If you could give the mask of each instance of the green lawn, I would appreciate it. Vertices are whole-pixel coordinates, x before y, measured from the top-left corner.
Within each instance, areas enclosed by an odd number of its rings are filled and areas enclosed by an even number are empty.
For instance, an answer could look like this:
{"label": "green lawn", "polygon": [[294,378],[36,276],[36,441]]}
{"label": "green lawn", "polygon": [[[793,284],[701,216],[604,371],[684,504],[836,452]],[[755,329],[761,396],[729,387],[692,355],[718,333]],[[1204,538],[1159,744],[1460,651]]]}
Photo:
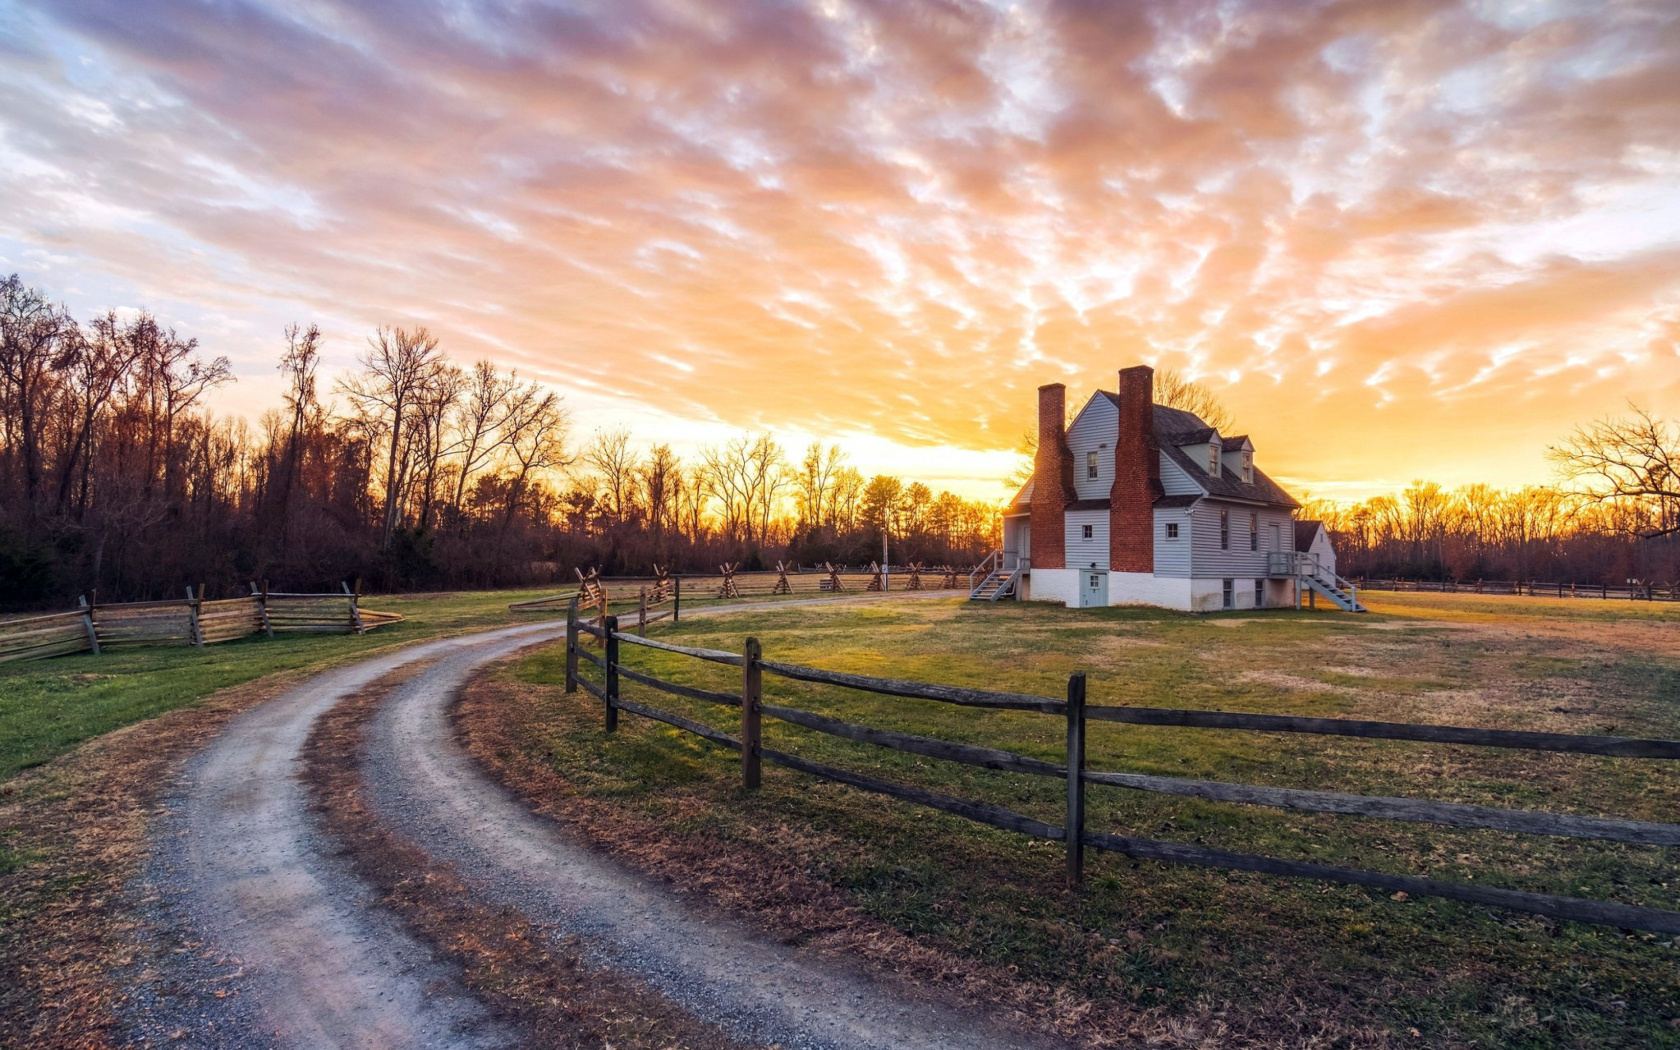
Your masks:
{"label": "green lawn", "polygon": [[[799,862],[876,916],[928,942],[1092,997],[1181,1011],[1215,1000],[1269,1012],[1286,1000],[1349,1025],[1467,1046],[1680,1046],[1680,955],[1671,939],[1531,918],[1443,901],[1393,901],[1373,891],[1092,856],[1090,891],[1075,898],[1060,891],[1062,849],[768,766],[762,792],[742,794],[736,756],[667,727],[624,715],[616,738],[601,733],[598,704],[585,694],[562,695],[563,656],[555,647],[510,668],[545,722],[541,747],[573,789],[665,822],[675,831]],[[1642,603],[1371,593],[1368,617],[1322,611],[1191,617],[1140,610],[1077,611],[1042,605],[936,602],[840,609],[789,609],[660,627],[659,637],[737,652],[747,634],[760,638],[767,658],[855,672],[1061,697],[1069,672],[1087,671],[1091,702],[1278,712],[1570,732],[1680,737],[1680,607]],[[1089,763],[1098,768],[1670,821],[1680,809],[1680,772],[1663,763],[1387,742],[1091,724]],[[1091,787],[1089,827],[1292,858],[1679,909],[1676,851],[1261,809]],[[1063,721],[1034,713],[978,711],[789,682],[765,675],[766,698],[852,721],[1061,759]],[[980,770],[835,739],[766,719],[765,746],[1014,809],[1061,824],[1061,781]],[[679,682],[738,689],[740,671],[625,645],[625,662]],[[733,711],[624,684],[625,696],[736,731]]]}
{"label": "green lawn", "polygon": [[402,613],[404,621],[376,629],[363,636],[298,634],[269,639],[259,636],[197,649],[181,646],[112,649],[100,655],[84,654],[41,661],[0,663],[0,780],[66,752],[90,738],[192,703],[216,691],[274,673],[324,667],[373,650],[460,631],[551,618],[556,612],[508,614],[507,603],[551,591],[523,591],[366,597],[366,608]]}

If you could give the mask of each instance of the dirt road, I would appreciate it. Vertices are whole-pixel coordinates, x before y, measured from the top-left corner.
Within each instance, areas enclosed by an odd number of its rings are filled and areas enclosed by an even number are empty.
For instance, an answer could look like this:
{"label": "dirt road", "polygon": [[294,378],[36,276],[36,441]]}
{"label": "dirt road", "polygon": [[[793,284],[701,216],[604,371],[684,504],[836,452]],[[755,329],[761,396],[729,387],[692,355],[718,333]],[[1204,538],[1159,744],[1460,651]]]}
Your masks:
{"label": "dirt road", "polygon": [[[385,909],[318,832],[300,777],[300,751],[318,717],[349,697],[405,667],[414,673],[389,691],[369,725],[363,775],[380,821],[454,870],[489,905],[518,911],[556,940],[583,937],[591,964],[636,976],[696,1016],[747,1042],[805,1047],[947,1049],[1030,1045],[984,1019],[912,998],[893,982],[770,940],[629,874],[571,841],[562,827],[533,813],[489,780],[455,741],[447,713],[450,701],[475,668],[527,646],[559,637],[560,625],[544,624],[499,630],[417,646],[318,677],[235,720],[192,764],[161,833],[146,889],[167,902],[185,949],[173,953],[179,973],[161,975],[174,994],[151,997],[133,1023],[137,1034],[170,1036],[178,1045],[316,1047],[500,1047],[541,1038],[497,1019]],[[696,610],[692,615],[725,615],[762,606]]]}

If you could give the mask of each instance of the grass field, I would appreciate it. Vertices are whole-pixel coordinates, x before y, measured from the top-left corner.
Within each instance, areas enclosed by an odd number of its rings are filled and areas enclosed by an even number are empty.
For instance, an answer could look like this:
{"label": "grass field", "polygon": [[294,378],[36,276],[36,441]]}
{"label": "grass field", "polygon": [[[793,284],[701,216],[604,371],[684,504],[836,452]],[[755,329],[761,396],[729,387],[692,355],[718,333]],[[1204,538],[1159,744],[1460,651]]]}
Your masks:
{"label": "grass field", "polygon": [[[575,791],[659,824],[673,835],[798,866],[869,913],[926,944],[1063,989],[1079,1001],[1208,1016],[1211,1005],[1294,1032],[1488,1046],[1680,1046],[1680,953],[1671,939],[1519,916],[1444,901],[1394,900],[1367,890],[1092,856],[1090,889],[1075,898],[1061,889],[1062,849],[767,766],[763,791],[741,793],[735,756],[675,730],[625,715],[616,738],[605,737],[595,700],[561,693],[562,655],[556,646],[503,671],[535,723],[534,745]],[[767,658],[863,673],[1061,696],[1070,671],[1088,672],[1091,702],[1312,714],[1553,731],[1680,737],[1680,609],[1636,603],[1376,593],[1371,616],[1299,612],[1193,617],[1138,610],[1071,611],[1052,606],[950,602],[847,609],[793,609],[661,627],[661,638],[737,651],[747,634],[760,638]],[[1090,767],[1667,821],[1680,811],[1680,771],[1665,763],[1386,742],[1091,724]],[[1088,827],[1307,860],[1680,909],[1680,872],[1674,851],[1225,805],[1092,787]],[[766,698],[857,722],[1060,759],[1063,722],[1049,715],[964,709],[788,682],[766,676]],[[981,798],[1060,824],[1062,782],[975,769],[845,742],[766,719],[765,746],[958,795]],[[739,671],[625,646],[625,662],[676,681],[738,689]],[[733,712],[624,684],[625,695],[734,731]]]}
{"label": "grass field", "polygon": [[402,614],[406,619],[359,636],[312,634],[281,635],[271,640],[260,636],[199,648],[180,646],[112,649],[100,655],[84,654],[39,661],[0,663],[0,780],[66,752],[87,739],[176,708],[192,704],[215,691],[276,673],[328,666],[377,649],[456,632],[552,617],[553,613],[509,615],[507,603],[549,592],[523,591],[367,597],[365,607]]}

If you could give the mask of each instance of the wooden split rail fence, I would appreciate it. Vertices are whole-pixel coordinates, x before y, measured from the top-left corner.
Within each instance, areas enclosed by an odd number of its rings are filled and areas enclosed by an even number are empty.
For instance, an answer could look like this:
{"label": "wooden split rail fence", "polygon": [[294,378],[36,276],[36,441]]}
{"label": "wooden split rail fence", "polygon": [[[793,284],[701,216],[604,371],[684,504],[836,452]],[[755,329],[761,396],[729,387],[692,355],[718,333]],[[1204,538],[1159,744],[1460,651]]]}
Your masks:
{"label": "wooden split rail fence", "polygon": [[[616,731],[620,711],[668,724],[741,754],[743,787],[758,788],[764,761],[859,789],[898,798],[1011,832],[1065,843],[1068,882],[1077,887],[1083,882],[1085,850],[1094,849],[1155,861],[1360,885],[1392,893],[1443,898],[1574,921],[1671,934],[1680,933],[1679,911],[1347,868],[1139,837],[1086,827],[1086,793],[1091,785],[1266,807],[1546,836],[1665,846],[1680,845],[1680,825],[1420,800],[1167,777],[1087,768],[1085,740],[1089,722],[1389,740],[1660,760],[1680,760],[1680,741],[1560,734],[1327,718],[1087,704],[1085,674],[1070,675],[1064,699],[973,689],[836,672],[764,659],[757,639],[747,638],[740,653],[683,646],[619,631],[618,618],[609,616],[597,627],[573,615],[567,619],[566,690],[582,689],[603,702],[606,731]],[[870,727],[764,701],[762,680],[766,676],[967,707],[1036,712],[1066,720],[1066,754],[1060,763],[1002,750]],[[762,720],[767,717],[829,735],[907,753],[995,770],[1064,780],[1067,816],[1060,827],[982,800],[961,798],[828,765],[762,746]],[[740,690],[725,692],[666,681],[623,664],[619,656],[626,643],[742,669]],[[738,737],[684,716],[622,697],[624,680],[679,697],[739,709],[741,729]],[[603,643],[601,656],[584,651],[578,640],[587,634]],[[601,671],[599,683],[579,674],[580,660]]]}
{"label": "wooden split rail fence", "polygon": [[214,600],[205,599],[202,585],[195,591],[190,586],[184,599],[128,603],[98,603],[81,597],[78,609],[68,612],[0,621],[0,661],[44,658],[83,652],[101,653],[105,648],[133,645],[191,645],[200,647],[258,634],[297,633],[359,633],[403,619],[400,615],[361,608],[359,590],[344,584],[342,593],[275,593],[254,584],[249,596]]}
{"label": "wooden split rail fence", "polygon": [[1472,581],[1389,578],[1368,579],[1359,577],[1354,582],[1360,590],[1383,590],[1401,592],[1449,593],[1641,601],[1680,601],[1680,583],[1636,582],[1623,585],[1615,585],[1566,582],[1476,580]]}
{"label": "wooden split rail fence", "polygon": [[[579,572],[580,588],[508,604],[511,611],[565,610],[576,599],[583,609],[601,609],[601,593],[612,592],[611,603],[622,608],[633,607],[636,599],[622,596],[647,587],[650,607],[669,600],[678,605],[686,592],[688,601],[803,595],[814,596],[841,593],[859,593],[882,590],[883,572],[874,564],[863,569],[828,565],[803,569],[781,563],[776,570],[746,572],[725,564],[714,574],[675,574],[664,572],[651,576],[605,577]],[[922,573],[939,578],[939,589],[958,589],[963,575],[951,567],[930,568],[916,565],[891,568],[892,592],[930,589],[931,580],[923,580]],[[596,626],[603,612],[595,613]]]}

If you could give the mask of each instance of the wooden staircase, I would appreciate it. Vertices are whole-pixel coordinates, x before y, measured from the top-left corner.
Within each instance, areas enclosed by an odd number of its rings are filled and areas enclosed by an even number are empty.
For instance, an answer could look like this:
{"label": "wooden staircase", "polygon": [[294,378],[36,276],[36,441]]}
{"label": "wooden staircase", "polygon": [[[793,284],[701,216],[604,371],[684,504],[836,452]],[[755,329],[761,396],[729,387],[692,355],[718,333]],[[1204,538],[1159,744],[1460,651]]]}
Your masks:
{"label": "wooden staircase", "polygon": [[1312,594],[1321,595],[1344,611],[1359,613],[1369,611],[1358,601],[1358,587],[1321,564],[1316,558],[1297,552],[1273,552],[1270,561],[1270,573],[1273,577],[1292,576],[1298,581],[1302,595]]}
{"label": "wooden staircase", "polygon": [[1026,567],[1018,558],[1014,567],[1005,568],[1003,551],[992,551],[970,574],[971,589],[969,597],[971,601],[986,601],[995,602],[1005,598],[1018,597],[1019,580]]}

